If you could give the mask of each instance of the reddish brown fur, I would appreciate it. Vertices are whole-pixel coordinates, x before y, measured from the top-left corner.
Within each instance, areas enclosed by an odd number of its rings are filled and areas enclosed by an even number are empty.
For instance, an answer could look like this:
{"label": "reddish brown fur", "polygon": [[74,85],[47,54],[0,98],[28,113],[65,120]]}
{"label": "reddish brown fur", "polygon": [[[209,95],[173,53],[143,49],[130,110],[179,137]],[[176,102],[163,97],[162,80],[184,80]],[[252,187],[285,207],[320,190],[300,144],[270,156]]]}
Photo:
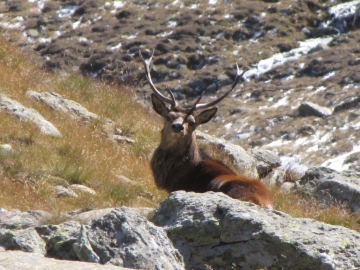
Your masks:
{"label": "reddish brown fur", "polygon": [[238,175],[232,170],[220,161],[210,159],[199,161],[199,163],[181,180],[182,184],[181,189],[178,185],[177,189],[168,189],[168,193],[179,189],[181,190],[197,192],[201,193],[209,191],[222,192],[233,198],[254,203],[262,207],[268,208],[272,209],[272,198],[270,193],[264,185],[260,181],[246,178]]}

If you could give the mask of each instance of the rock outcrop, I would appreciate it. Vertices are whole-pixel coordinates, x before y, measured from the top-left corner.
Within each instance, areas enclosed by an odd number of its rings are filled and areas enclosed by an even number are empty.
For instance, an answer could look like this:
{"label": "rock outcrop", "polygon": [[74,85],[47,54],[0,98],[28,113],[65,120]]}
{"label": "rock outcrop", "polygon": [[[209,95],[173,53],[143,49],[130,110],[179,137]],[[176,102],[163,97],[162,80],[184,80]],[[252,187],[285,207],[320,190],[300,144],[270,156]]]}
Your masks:
{"label": "rock outcrop", "polygon": [[308,194],[317,198],[326,204],[335,204],[342,203],[348,205],[353,212],[360,212],[360,173],[353,171],[348,171],[338,172],[332,169],[325,167],[313,167],[306,171],[305,175],[300,180],[297,186],[297,190]]}
{"label": "rock outcrop", "polygon": [[[126,207],[99,210],[81,213],[84,224],[74,221],[65,222],[58,225],[34,225],[24,229],[0,229],[0,258],[7,258],[13,254],[12,260],[0,260],[0,266],[17,265],[33,265],[35,260],[48,265],[61,265],[61,261],[55,259],[84,261],[89,263],[89,269],[103,269],[101,264],[140,269],[257,269],[261,268],[282,269],[326,270],[331,269],[356,269],[360,267],[360,233],[342,227],[330,225],[310,219],[293,218],[281,212],[264,209],[251,203],[238,201],[220,193],[209,192],[200,194],[189,192],[179,191],[170,194],[155,211],[151,218],[152,223],[134,211]],[[6,253],[11,250],[29,251],[32,255],[15,252]],[[73,262],[81,269],[85,266],[79,262]],[[28,262],[22,262],[21,258],[29,258]],[[46,260],[43,255],[54,258]],[[63,268],[70,262],[64,261]],[[94,219],[86,222],[89,217]]]}
{"label": "rock outcrop", "polygon": [[[10,219],[4,224],[13,229],[0,229],[0,248],[7,250],[18,250],[46,255],[48,257],[65,260],[78,260],[95,263],[115,265],[129,268],[144,269],[184,269],[184,265],[182,256],[175,248],[163,229],[154,225],[136,212],[125,207],[114,209],[107,209],[101,212],[106,214],[98,218],[98,214],[93,212],[87,216],[82,215],[82,218],[72,218],[84,221],[90,216],[96,217],[84,225],[74,220],[62,223],[58,225],[37,225],[37,222],[33,222],[32,226],[22,229],[23,226],[10,226],[11,222],[16,223],[16,218]],[[24,216],[28,216],[28,213],[17,213],[17,217]],[[42,261],[42,257],[36,256],[36,259]],[[51,261],[47,263],[53,263],[56,261]],[[31,222],[26,222],[27,226]],[[2,263],[0,260],[0,267]]]}
{"label": "rock outcrop", "polygon": [[34,99],[42,102],[53,109],[61,111],[70,115],[70,117],[77,119],[81,118],[85,124],[91,120],[101,120],[107,123],[111,124],[115,123],[111,120],[100,116],[87,110],[84,106],[72,100],[70,100],[59,94],[54,92],[44,92],[28,91],[27,96]]}
{"label": "rock outcrop", "polygon": [[183,254],[186,264],[186,269],[236,269],[305,269],[309,270],[330,269],[356,269],[360,267],[360,234],[342,227],[334,226],[308,219],[293,218],[281,212],[266,210],[250,203],[240,202],[220,193],[208,193],[204,194],[188,193],[180,191],[171,194],[160,206],[156,211],[153,220],[155,224],[164,228],[176,247]]}
{"label": "rock outcrop", "polygon": [[44,118],[40,113],[35,110],[31,108],[24,107],[23,105],[16,101],[9,98],[4,95],[0,95],[0,110],[5,110],[9,114],[14,116],[20,119],[20,120],[32,122],[39,128],[42,133],[48,135],[56,137],[60,137],[62,136],[59,130],[51,123]]}
{"label": "rock outcrop", "polygon": [[260,178],[259,177],[254,157],[245,151],[242,147],[238,145],[232,144],[224,140],[204,133],[197,130],[196,135],[198,142],[200,146],[206,144],[212,145],[214,147],[222,154],[230,159],[233,164],[241,173],[243,175],[250,178],[256,179]]}

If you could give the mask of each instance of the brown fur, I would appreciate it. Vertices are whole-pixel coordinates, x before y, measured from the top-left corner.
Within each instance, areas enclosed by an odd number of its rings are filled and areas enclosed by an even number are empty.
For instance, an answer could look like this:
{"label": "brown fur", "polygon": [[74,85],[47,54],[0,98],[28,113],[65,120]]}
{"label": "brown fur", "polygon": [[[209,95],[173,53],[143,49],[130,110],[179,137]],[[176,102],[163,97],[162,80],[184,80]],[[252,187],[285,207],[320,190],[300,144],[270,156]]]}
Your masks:
{"label": "brown fur", "polygon": [[[164,189],[169,192],[180,190],[199,192],[213,191],[218,192],[222,192],[233,198],[254,203],[260,206],[272,209],[272,200],[270,192],[267,189],[260,181],[246,178],[238,175],[231,169],[220,161],[214,160],[200,152],[196,142],[195,130],[198,125],[208,122],[215,114],[217,110],[216,108],[206,110],[195,116],[180,112],[176,112],[169,110],[161,100],[153,94],[152,101],[155,111],[164,118],[164,127],[161,133],[161,141],[159,146],[155,151],[151,161],[151,166],[157,188]],[[174,129],[174,124],[182,124],[180,131]]]}

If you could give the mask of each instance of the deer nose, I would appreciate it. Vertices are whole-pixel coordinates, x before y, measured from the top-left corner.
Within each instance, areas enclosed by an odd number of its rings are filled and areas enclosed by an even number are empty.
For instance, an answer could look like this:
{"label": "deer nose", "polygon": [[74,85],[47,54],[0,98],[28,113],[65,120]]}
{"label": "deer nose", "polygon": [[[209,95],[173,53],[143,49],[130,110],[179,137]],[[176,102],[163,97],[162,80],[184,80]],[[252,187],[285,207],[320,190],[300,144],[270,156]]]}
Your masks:
{"label": "deer nose", "polygon": [[184,128],[184,126],[180,123],[173,123],[171,126],[173,130],[173,131],[177,133],[177,132],[181,132]]}

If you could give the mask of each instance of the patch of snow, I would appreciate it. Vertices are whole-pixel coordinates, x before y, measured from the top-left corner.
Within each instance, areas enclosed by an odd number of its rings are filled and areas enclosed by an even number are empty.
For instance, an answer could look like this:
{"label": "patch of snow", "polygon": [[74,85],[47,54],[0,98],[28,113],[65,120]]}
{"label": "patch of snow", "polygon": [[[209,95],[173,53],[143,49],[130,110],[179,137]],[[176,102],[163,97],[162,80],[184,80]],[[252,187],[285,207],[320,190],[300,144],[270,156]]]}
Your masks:
{"label": "patch of snow", "polygon": [[281,78],[281,81],[290,81],[294,79],[295,77],[295,75],[291,75]]}
{"label": "patch of snow", "polygon": [[321,92],[326,90],[326,87],[325,86],[321,86],[315,90],[314,93],[316,93]]}
{"label": "patch of snow", "polygon": [[198,4],[192,4],[190,7],[190,9],[196,9],[198,6]]}
{"label": "patch of snow", "polygon": [[57,13],[59,18],[66,18],[70,17],[74,14],[75,10],[79,7],[76,5],[67,5],[57,11],[56,13]]}
{"label": "patch of snow", "polygon": [[311,50],[320,45],[327,45],[332,41],[333,37],[328,37],[324,38],[319,38],[309,39],[305,41],[299,43],[299,47],[291,50],[288,52],[274,54],[274,55],[268,58],[259,61],[255,68],[249,70],[244,73],[243,78],[248,81],[252,77],[257,77],[262,74],[272,69],[273,68],[281,65],[288,61],[297,59],[304,55],[307,55]]}
{"label": "patch of snow", "polygon": [[209,0],[209,5],[213,5],[217,4],[217,0]]}
{"label": "patch of snow", "polygon": [[286,156],[282,156],[280,157],[281,163],[281,168],[286,171],[296,172],[302,174],[303,174],[307,171],[308,167],[302,164],[303,162],[301,157],[296,155],[297,156],[290,156],[292,157]]}
{"label": "patch of snow", "polygon": [[283,98],[278,101],[278,102],[271,106],[273,108],[277,108],[281,106],[285,106],[290,104],[289,103],[288,97],[283,97]]}
{"label": "patch of snow", "polygon": [[115,0],[113,3],[113,5],[115,9],[119,9],[123,7],[124,7],[125,3],[123,1],[119,1]]}
{"label": "patch of snow", "polygon": [[174,32],[172,31],[167,31],[160,33],[156,36],[159,37],[166,37],[172,34]]}
{"label": "patch of snow", "polygon": [[346,170],[348,169],[350,164],[344,164],[344,162],[348,156],[352,155],[352,154],[360,152],[360,145],[355,145],[352,151],[344,154],[332,159],[330,159],[321,164],[321,166],[323,166],[328,167],[337,171],[341,171]]}
{"label": "patch of snow", "polygon": [[116,50],[120,48],[121,48],[122,44],[120,43],[110,48],[112,50]]}
{"label": "patch of snow", "polygon": [[351,88],[359,88],[360,87],[360,83],[356,84],[349,84],[343,87],[343,90],[347,90]]}
{"label": "patch of snow", "polygon": [[315,152],[319,150],[319,146],[317,145],[313,145],[313,146],[308,148],[306,151],[307,152]]}
{"label": "patch of snow", "polygon": [[340,4],[334,6],[329,9],[329,13],[335,17],[345,17],[347,16],[355,13],[357,8],[360,4],[360,2],[359,0],[355,0],[355,1],[348,2]]}
{"label": "patch of snow", "polygon": [[136,33],[128,36],[124,35],[121,36],[121,38],[128,39],[133,39],[137,37],[138,33],[137,31]]}
{"label": "patch of snow", "polygon": [[80,19],[72,24],[72,28],[75,29],[79,26],[84,16],[83,15],[79,18]]}
{"label": "patch of snow", "polygon": [[327,133],[318,140],[322,143],[328,142],[329,141],[331,137],[331,133]]}
{"label": "patch of snow", "polygon": [[44,2],[45,4],[46,0],[28,0],[29,3],[36,3],[37,5],[38,11],[41,12],[44,7]]}
{"label": "patch of snow", "polygon": [[[1,22],[0,20],[0,26],[4,28],[11,29],[16,29],[23,30],[24,28],[24,18],[21,16],[17,16],[10,21],[12,22]],[[0,15],[2,15],[1,18],[3,17],[3,14]]]}
{"label": "patch of snow", "polygon": [[294,142],[288,141],[284,141],[281,139],[274,141],[268,144],[261,146],[264,148],[280,147],[284,145],[287,145]]}
{"label": "patch of snow", "polygon": [[79,37],[78,40],[80,42],[89,42],[89,40],[85,37]]}
{"label": "patch of snow", "polygon": [[39,38],[38,41],[42,43],[51,43],[52,39],[50,38]]}
{"label": "patch of snow", "polygon": [[177,22],[175,21],[168,21],[167,26],[169,28],[173,28],[177,26]]}
{"label": "patch of snow", "polygon": [[324,75],[324,78],[323,76],[322,80],[326,80],[331,77],[335,75],[336,73],[336,71],[332,71]]}
{"label": "patch of snow", "polygon": [[231,123],[227,123],[227,125],[226,123],[224,127],[227,129],[230,129],[233,124]]}
{"label": "patch of snow", "polygon": [[236,139],[246,139],[250,138],[250,137],[252,133],[248,132],[250,133],[244,133],[238,134],[236,135]]}

